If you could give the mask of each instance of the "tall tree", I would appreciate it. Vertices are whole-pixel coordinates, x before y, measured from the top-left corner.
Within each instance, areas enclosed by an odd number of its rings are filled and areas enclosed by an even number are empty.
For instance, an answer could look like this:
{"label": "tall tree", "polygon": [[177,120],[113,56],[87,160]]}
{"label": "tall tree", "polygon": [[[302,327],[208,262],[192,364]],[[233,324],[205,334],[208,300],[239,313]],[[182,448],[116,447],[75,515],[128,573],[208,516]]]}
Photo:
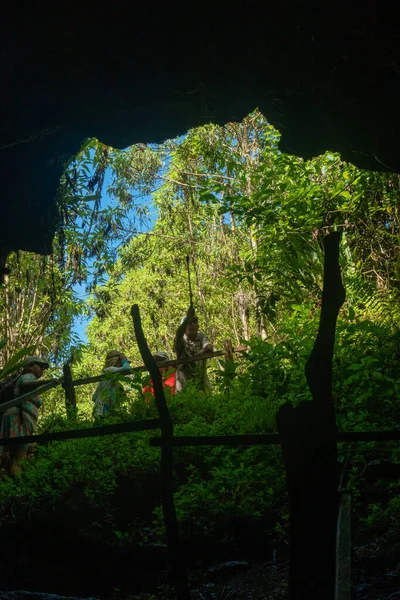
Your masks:
{"label": "tall tree", "polygon": [[[141,150],[143,182],[138,171],[126,169],[131,164],[137,164],[137,149],[125,153],[116,172],[114,187],[122,197],[127,197],[129,189],[151,191],[152,202],[157,218],[152,229],[145,234],[131,230],[132,239],[120,253],[121,258],[111,270],[108,284],[96,290],[93,302],[97,317],[91,332],[92,342],[102,335],[108,340],[113,339],[113,328],[106,325],[126,308],[127,297],[141,300],[153,344],[170,348],[174,328],[188,303],[185,258],[190,255],[197,305],[208,333],[214,341],[221,342],[223,335],[240,341],[255,335],[274,338],[280,319],[294,305],[316,300],[322,287],[322,239],[327,232],[337,229],[344,232],[342,252],[346,257],[344,277],[352,310],[360,306],[377,313],[385,306],[390,319],[396,314],[391,310],[398,286],[398,177],[364,172],[343,162],[338,155],[329,153],[308,162],[279,152],[279,134],[257,110],[239,123],[231,123],[223,127],[209,125],[192,130],[183,138],[166,143],[162,148]],[[122,172],[125,178],[117,183]],[[105,327],[108,334],[100,333]]]}

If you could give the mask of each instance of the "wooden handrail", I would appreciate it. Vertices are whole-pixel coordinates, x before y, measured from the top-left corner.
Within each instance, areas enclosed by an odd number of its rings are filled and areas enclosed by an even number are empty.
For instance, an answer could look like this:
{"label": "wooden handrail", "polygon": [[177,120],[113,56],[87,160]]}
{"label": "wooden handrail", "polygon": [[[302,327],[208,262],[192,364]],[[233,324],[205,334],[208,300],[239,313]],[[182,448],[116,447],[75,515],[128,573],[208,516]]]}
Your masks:
{"label": "wooden handrail", "polygon": [[62,379],[56,379],[58,380],[43,382],[43,385],[30,392],[17,397],[11,400],[0,405],[0,414],[4,412],[8,409],[19,405],[28,400],[29,400],[62,384]]}
{"label": "wooden handrail", "polygon": [[[176,359],[167,361],[159,362],[157,364],[159,368],[163,368],[205,360],[225,355],[225,350],[219,350],[188,358],[176,360]],[[72,385],[76,386],[85,385],[91,383],[95,383],[109,378],[109,376],[102,374],[101,375],[74,380]],[[131,373],[148,370],[145,365],[141,365],[118,372],[120,374],[128,375]],[[233,348],[233,352],[237,353],[246,351],[250,348],[244,345]]]}
{"label": "wooden handrail", "polygon": [[[155,419],[114,424],[87,428],[62,431],[58,432],[13,438],[7,438],[0,440],[0,445],[10,445],[30,443],[36,443],[43,444],[52,441],[92,437],[137,431],[142,431],[160,428],[160,419]],[[174,447],[195,446],[238,446],[261,445],[280,445],[279,434],[271,433],[269,434],[249,434],[206,436],[173,436],[172,443]],[[395,441],[400,441],[400,429],[399,430],[373,431],[364,432],[354,431],[338,432],[336,439],[337,443],[347,443]],[[162,443],[162,437],[151,437],[150,446],[161,447]]]}
{"label": "wooden handrail", "polygon": [[[43,385],[28,393],[17,397],[12,400],[0,405],[0,414],[4,412],[8,409],[21,404],[26,401],[31,399],[56,387],[63,384],[64,380],[63,378],[55,380],[44,380]],[[226,353],[221,350],[216,351],[185,359],[165,361],[157,363],[159,368],[163,368],[180,365],[222,356]],[[110,379],[110,374],[101,374],[101,375],[74,380],[70,383],[74,387],[93,383],[97,383],[101,381]],[[144,364],[115,373],[116,379],[118,375],[128,375],[132,373],[147,370]],[[234,348],[232,352],[243,352],[248,350],[248,346],[239,346]]]}
{"label": "wooden handrail", "polygon": [[0,439],[0,446],[7,445],[15,445],[33,443],[44,444],[53,441],[58,441],[70,439],[78,439],[108,435],[152,430],[160,428],[161,423],[159,419],[149,419],[147,420],[119,423],[94,427],[70,430],[56,432],[43,434]]}
{"label": "wooden handrail", "polygon": [[[174,447],[197,446],[224,446],[259,445],[280,444],[281,440],[278,434],[271,433],[267,434],[251,434],[196,436],[174,436],[173,443]],[[386,430],[381,431],[351,431],[337,432],[335,438],[338,443],[396,441],[400,441],[400,430]],[[151,437],[149,445],[159,447],[163,444],[161,437]]]}

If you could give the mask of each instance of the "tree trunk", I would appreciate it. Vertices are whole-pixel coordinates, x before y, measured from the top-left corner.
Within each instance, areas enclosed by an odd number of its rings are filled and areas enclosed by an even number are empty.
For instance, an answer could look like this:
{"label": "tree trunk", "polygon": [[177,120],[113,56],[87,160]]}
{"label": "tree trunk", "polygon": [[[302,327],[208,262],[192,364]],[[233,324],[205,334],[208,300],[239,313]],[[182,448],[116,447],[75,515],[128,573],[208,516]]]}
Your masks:
{"label": "tree trunk", "polygon": [[243,337],[244,340],[248,341],[250,337],[249,333],[248,314],[248,307],[246,295],[244,291],[241,288],[238,293],[237,298],[239,314],[240,319],[242,323]]}

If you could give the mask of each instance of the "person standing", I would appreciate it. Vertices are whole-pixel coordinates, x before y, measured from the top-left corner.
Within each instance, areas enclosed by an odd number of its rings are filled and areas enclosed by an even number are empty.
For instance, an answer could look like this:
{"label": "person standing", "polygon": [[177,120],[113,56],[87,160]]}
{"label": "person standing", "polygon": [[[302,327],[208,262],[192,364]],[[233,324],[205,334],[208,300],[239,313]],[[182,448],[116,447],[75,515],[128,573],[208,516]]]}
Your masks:
{"label": "person standing", "polygon": [[[199,331],[199,327],[198,318],[192,306],[190,306],[176,333],[174,348],[178,360],[190,358],[211,352],[213,350],[211,342],[203,332]],[[211,387],[207,373],[207,361],[205,359],[185,364],[177,365],[176,374],[176,391],[180,393],[188,381],[192,380],[198,390],[205,392],[211,392]]]}
{"label": "person standing", "polygon": [[[175,395],[176,379],[176,374],[173,369],[171,373],[171,367],[162,367],[161,365],[162,363],[170,360],[168,353],[163,351],[160,351],[153,354],[153,356],[157,363],[160,363],[159,369],[162,377],[162,384],[168,400],[170,396]],[[147,403],[149,399],[149,395],[154,396],[154,389],[152,380],[150,379],[147,385],[143,389],[143,393]],[[170,374],[167,376],[168,372]]]}
{"label": "person standing", "polygon": [[[33,435],[38,419],[38,411],[42,404],[42,400],[40,396],[36,396],[19,405],[10,408],[4,412],[2,419],[0,431],[0,439],[11,438]],[[14,387],[14,396],[17,397],[21,395],[26,394],[43,385],[43,381],[39,381],[45,370],[49,367],[49,363],[39,356],[27,356],[23,362],[23,372],[17,380]],[[13,476],[17,475],[22,471],[21,460],[27,457],[28,444],[20,444],[7,447],[0,445],[0,460],[8,449],[10,457],[8,471],[8,475]]]}
{"label": "person standing", "polygon": [[[122,385],[118,380],[104,380],[99,382],[92,399],[94,404],[93,415],[96,419],[109,415],[117,404],[124,399],[126,394]],[[122,373],[132,368],[125,354],[117,350],[112,350],[107,353],[105,364],[103,368],[103,373]]]}

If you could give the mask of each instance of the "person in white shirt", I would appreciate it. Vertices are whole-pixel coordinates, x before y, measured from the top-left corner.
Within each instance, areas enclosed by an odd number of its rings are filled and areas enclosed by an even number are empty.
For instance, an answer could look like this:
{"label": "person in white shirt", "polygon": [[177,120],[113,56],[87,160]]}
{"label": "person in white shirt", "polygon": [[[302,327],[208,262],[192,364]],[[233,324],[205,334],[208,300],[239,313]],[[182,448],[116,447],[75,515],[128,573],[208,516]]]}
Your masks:
{"label": "person in white shirt", "polygon": [[[98,385],[92,399],[94,404],[93,415],[97,419],[109,415],[113,410],[117,403],[123,399],[126,394],[122,385],[119,381],[103,380]],[[116,350],[112,350],[107,353],[105,365],[103,369],[103,373],[114,373],[123,372],[130,369],[131,366],[125,354]]]}
{"label": "person in white shirt", "polygon": [[[203,332],[199,331],[199,326],[198,319],[192,306],[188,310],[177,331],[175,339],[174,348],[178,360],[201,355],[213,351],[211,342]],[[177,365],[176,374],[176,392],[180,392],[189,380],[194,380],[197,389],[206,392],[211,391],[211,387],[207,372],[206,360],[202,360],[192,362],[187,364]]]}

